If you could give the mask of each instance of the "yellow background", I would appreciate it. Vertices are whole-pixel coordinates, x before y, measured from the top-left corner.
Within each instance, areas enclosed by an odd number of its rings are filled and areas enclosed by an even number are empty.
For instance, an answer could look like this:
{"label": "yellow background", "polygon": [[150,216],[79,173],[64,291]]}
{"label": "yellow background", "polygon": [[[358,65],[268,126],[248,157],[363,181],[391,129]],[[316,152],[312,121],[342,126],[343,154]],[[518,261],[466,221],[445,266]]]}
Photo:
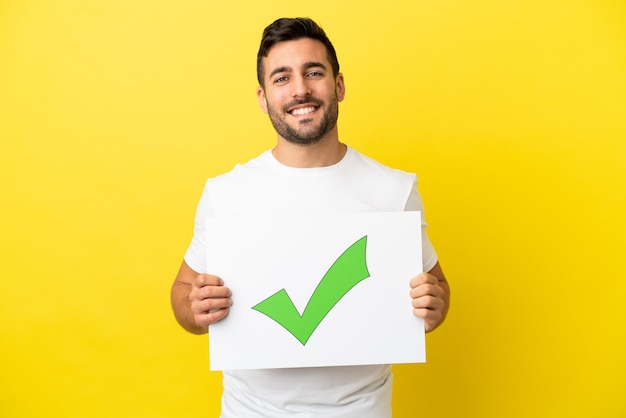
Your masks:
{"label": "yellow background", "polygon": [[390,165],[419,174],[430,231],[453,290],[453,305],[447,324],[427,338],[427,364],[395,366],[394,417],[626,417],[626,325],[626,245],[626,4],[622,1],[571,0],[338,2],[334,0],[294,3],[186,1],[5,0],[0,3],[0,320],[0,417],[168,417],[217,416],[221,374],[208,372],[207,339],[186,334],[175,322],[169,308],[169,288],[191,236],[194,212],[204,181],[258,154],[274,144],[274,132],[255,99],[255,54],[263,27],[279,16],[312,16],[327,30],[338,51],[347,86],[347,100],[341,105],[340,137],[355,148]]}

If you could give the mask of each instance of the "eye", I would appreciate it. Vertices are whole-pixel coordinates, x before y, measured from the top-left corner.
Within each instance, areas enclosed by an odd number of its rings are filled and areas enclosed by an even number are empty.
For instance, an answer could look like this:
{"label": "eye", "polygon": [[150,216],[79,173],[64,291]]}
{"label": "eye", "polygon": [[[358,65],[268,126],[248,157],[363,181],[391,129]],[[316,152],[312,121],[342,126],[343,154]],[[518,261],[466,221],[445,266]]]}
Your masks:
{"label": "eye", "polygon": [[283,84],[289,80],[290,79],[286,76],[280,76],[280,77],[275,78],[273,83],[276,84]]}
{"label": "eye", "polygon": [[312,71],[306,74],[308,75],[306,76],[311,77],[322,77],[324,74],[320,71]]}

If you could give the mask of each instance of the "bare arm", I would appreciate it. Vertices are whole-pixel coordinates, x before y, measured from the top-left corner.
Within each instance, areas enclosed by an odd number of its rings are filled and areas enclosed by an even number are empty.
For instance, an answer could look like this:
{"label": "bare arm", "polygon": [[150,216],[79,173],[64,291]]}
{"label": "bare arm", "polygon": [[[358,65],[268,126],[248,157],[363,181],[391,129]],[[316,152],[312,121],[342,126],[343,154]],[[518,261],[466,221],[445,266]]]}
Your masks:
{"label": "bare arm", "polygon": [[186,330],[195,334],[204,334],[208,332],[209,325],[223,319],[227,315],[232,302],[230,289],[224,286],[222,279],[216,276],[197,272],[192,269],[183,261],[171,289],[171,302],[175,317],[180,325]]}
{"label": "bare arm", "polygon": [[442,324],[446,317],[449,308],[450,300],[450,289],[447,281],[438,261],[437,263],[429,272],[420,274],[411,279],[410,284],[411,289],[410,294],[412,299],[413,311],[416,316],[424,319],[425,328],[426,332],[430,332]]}

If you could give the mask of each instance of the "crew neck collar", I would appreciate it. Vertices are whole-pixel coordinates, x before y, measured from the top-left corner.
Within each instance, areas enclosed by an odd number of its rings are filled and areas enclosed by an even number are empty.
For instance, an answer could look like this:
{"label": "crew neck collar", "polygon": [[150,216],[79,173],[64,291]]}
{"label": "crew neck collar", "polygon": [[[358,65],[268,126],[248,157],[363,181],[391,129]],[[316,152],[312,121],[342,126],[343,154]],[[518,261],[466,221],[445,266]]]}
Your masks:
{"label": "crew neck collar", "polygon": [[277,160],[270,149],[265,152],[267,158],[271,163],[273,168],[286,172],[307,174],[332,172],[343,166],[352,156],[354,152],[350,146],[346,145],[346,151],[341,160],[334,164],[328,166],[316,167],[294,167],[286,165]]}

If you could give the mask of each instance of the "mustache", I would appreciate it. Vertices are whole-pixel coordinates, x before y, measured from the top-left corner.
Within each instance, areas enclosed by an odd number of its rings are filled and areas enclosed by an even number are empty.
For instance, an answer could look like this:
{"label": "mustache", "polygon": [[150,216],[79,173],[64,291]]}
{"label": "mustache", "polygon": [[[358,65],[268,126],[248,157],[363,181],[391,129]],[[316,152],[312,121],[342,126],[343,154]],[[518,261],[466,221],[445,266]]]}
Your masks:
{"label": "mustache", "polygon": [[292,108],[296,106],[298,106],[306,104],[310,104],[321,108],[324,103],[322,100],[316,98],[310,97],[306,98],[299,98],[295,99],[288,103],[284,106],[284,110],[287,111]]}

